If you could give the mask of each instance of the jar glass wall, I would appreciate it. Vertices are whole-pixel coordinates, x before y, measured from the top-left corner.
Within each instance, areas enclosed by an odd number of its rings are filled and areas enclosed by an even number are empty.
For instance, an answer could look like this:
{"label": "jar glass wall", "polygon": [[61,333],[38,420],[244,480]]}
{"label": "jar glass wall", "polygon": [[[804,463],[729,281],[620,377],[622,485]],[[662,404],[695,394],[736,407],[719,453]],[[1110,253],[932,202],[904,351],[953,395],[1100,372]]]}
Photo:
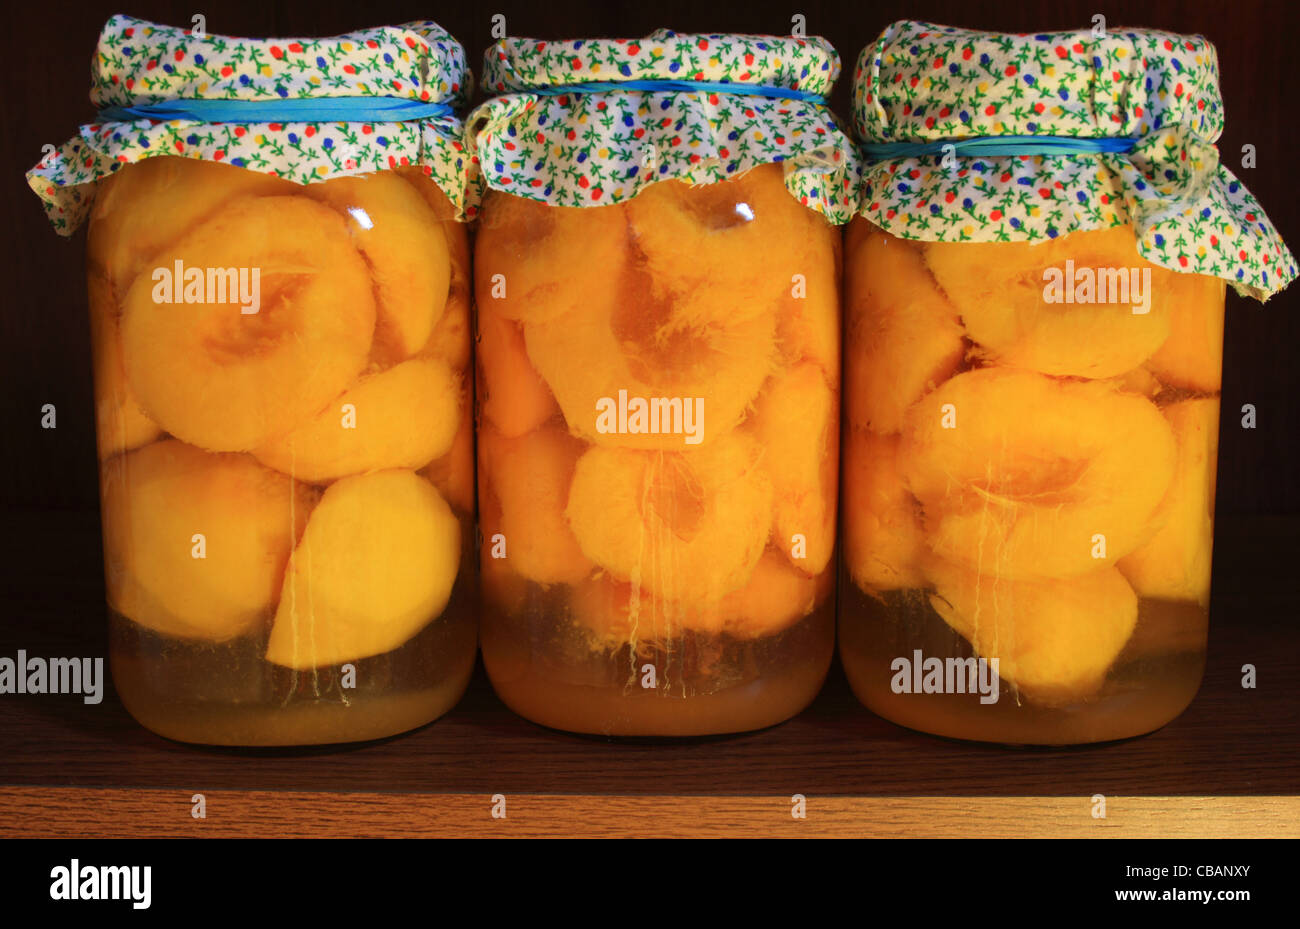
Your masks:
{"label": "jar glass wall", "polygon": [[558,207],[492,191],[483,205],[475,258],[479,380],[479,485],[482,515],[483,655],[494,689],[511,708],[538,723],[574,731],[612,735],[696,735],[748,730],[783,721],[808,705],[821,685],[832,652],[839,387],[839,231],[787,193],[780,165],[767,165],[727,182],[698,187],[671,180],[654,184],[626,203],[597,207]]}
{"label": "jar glass wall", "polygon": [[442,191],[417,170],[344,177],[305,186],[237,167],[178,157],[156,157],[125,166],[101,184],[90,218],[88,268],[112,671],[117,689],[132,716],[159,734],[186,741],[241,745],[309,744],[370,739],[398,733],[435,719],[455,703],[467,683],[475,655],[473,524],[474,506],[467,238]]}
{"label": "jar glass wall", "polygon": [[859,217],[846,238],[846,421],[844,427],[844,549],[839,618],[841,656],[854,691],[869,708],[902,725],[946,736],[1008,743],[1063,744],[1116,739],[1152,731],[1180,714],[1198,689],[1205,660],[1225,286],[1213,277],[1177,273],[1143,261],[1130,226],[1076,233],[1045,243],[919,243],[890,236]]}

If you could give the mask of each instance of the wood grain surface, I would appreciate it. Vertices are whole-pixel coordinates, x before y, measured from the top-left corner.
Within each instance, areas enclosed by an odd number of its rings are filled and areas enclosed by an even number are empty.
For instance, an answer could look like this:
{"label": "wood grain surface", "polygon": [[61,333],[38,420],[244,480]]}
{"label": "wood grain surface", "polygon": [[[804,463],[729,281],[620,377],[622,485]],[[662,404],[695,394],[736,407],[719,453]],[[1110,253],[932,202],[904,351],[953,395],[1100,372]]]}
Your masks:
{"label": "wood grain surface", "polygon": [[422,838],[631,837],[654,838],[1221,838],[1300,837],[1300,797],[1106,797],[1105,818],[1095,816],[1091,797],[1054,798],[936,797],[883,798],[805,797],[803,818],[794,818],[790,796],[572,796],[548,794],[451,794],[307,793],[292,791],[220,791],[205,796],[205,818],[193,817],[193,794],[188,791],[85,789],[0,788],[0,837],[56,838],[103,837],[315,838],[388,837]]}

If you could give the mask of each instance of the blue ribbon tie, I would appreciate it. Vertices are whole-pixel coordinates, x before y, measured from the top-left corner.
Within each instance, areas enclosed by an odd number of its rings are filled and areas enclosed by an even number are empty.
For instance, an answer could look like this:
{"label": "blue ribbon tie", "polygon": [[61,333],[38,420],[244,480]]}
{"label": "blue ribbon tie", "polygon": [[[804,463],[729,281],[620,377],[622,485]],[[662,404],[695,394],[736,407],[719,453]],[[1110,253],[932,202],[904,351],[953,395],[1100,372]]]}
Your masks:
{"label": "blue ribbon tie", "polygon": [[1019,135],[977,137],[919,142],[898,142],[864,143],[860,148],[870,159],[881,161],[901,158],[945,155],[946,147],[951,146],[955,155],[964,157],[1046,156],[1130,152],[1136,145],[1139,139],[1123,137],[1086,137]]}
{"label": "blue ribbon tie", "polygon": [[746,96],[755,96],[825,104],[825,96],[801,90],[764,85],[753,85],[725,82],[715,82],[660,79],[646,79],[625,81],[597,81],[571,84],[520,88],[511,92],[549,96],[601,92],[619,92],[636,91],[670,93],[715,93]]}
{"label": "blue ribbon tie", "polygon": [[208,123],[333,122],[398,122],[433,118],[451,115],[455,112],[449,104],[388,97],[335,97],[331,98],[297,98],[261,101],[214,99],[183,99],[128,106],[110,106],[99,111],[100,121],[131,121],[145,119],[162,122],[180,120]]}

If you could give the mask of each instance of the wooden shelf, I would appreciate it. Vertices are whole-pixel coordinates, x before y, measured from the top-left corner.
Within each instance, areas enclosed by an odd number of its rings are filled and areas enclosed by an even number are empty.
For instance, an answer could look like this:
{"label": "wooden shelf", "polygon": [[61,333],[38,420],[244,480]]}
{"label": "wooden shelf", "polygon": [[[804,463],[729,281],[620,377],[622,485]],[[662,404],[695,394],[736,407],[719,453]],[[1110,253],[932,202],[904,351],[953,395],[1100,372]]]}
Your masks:
{"label": "wooden shelf", "polygon": [[[354,746],[280,751],[196,748],[158,738],[135,724],[110,692],[100,706],[85,706],[78,697],[8,695],[0,698],[0,834],[84,835],[673,834],[991,835],[995,834],[1300,835],[1300,626],[1295,621],[1300,584],[1290,565],[1300,539],[1300,519],[1220,520],[1208,668],[1199,697],[1179,719],[1150,736],[1118,743],[1062,750],[1014,750],[942,740],[901,729],[867,712],[852,696],[837,665],[815,705],[783,726],[742,736],[684,741],[609,741],[549,731],[516,717],[499,704],[480,670],[463,701],[442,720],[406,736]],[[5,525],[11,539],[23,539],[2,569],[10,595],[8,617],[0,630],[0,654],[106,655],[97,523],[93,513],[9,514]],[[198,791],[208,797],[208,819],[190,817],[190,796]],[[794,793],[808,797],[808,819],[795,821],[789,813]],[[1257,688],[1241,688],[1241,665],[1257,666]],[[1093,819],[1090,797],[1107,797],[1107,819]],[[492,796],[506,796],[507,819],[491,818]]]}

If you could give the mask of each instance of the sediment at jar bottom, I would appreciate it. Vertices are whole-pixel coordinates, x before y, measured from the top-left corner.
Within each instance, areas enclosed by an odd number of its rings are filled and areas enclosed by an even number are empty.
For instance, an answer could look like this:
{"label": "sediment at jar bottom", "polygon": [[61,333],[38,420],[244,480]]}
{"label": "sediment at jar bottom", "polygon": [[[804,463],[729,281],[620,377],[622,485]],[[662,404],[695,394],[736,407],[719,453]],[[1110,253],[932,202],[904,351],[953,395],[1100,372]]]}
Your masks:
{"label": "sediment at jar bottom", "polygon": [[485,665],[495,691],[512,710],[537,723],[563,730],[610,736],[694,736],[746,731],[776,724],[800,712],[811,702],[823,683],[833,648],[833,606],[830,601],[776,634],[744,639],[716,633],[680,632],[663,646],[592,648],[588,631],[566,617],[565,592],[531,587],[519,608],[507,613],[489,605],[483,619],[482,645]]}
{"label": "sediment at jar bottom", "polygon": [[445,714],[459,701],[471,676],[477,651],[477,619],[473,576],[460,579],[443,616],[393,652],[355,661],[348,681],[340,667],[294,670],[265,662],[266,630],[217,645],[181,641],[149,632],[115,612],[110,614],[110,661],[115,688],[133,718],[158,735],[187,742],[212,745],[279,746],[340,743],[382,738],[417,728]]}
{"label": "sediment at jar bottom", "polygon": [[928,591],[897,591],[874,596],[860,592],[846,575],[841,584],[838,636],[840,658],[854,694],[873,712],[902,726],[945,737],[1019,745],[1063,745],[1110,741],[1144,735],[1170,722],[1186,709],[1198,690],[1204,668],[1207,622],[1206,609],[1194,603],[1144,600],[1138,602],[1136,628],[1112,664],[1100,688],[1081,700],[1040,704],[1003,678],[996,702],[982,702],[980,693],[904,693],[894,686],[902,669],[913,663],[919,650],[922,659],[977,658],[969,643],[935,612]]}

